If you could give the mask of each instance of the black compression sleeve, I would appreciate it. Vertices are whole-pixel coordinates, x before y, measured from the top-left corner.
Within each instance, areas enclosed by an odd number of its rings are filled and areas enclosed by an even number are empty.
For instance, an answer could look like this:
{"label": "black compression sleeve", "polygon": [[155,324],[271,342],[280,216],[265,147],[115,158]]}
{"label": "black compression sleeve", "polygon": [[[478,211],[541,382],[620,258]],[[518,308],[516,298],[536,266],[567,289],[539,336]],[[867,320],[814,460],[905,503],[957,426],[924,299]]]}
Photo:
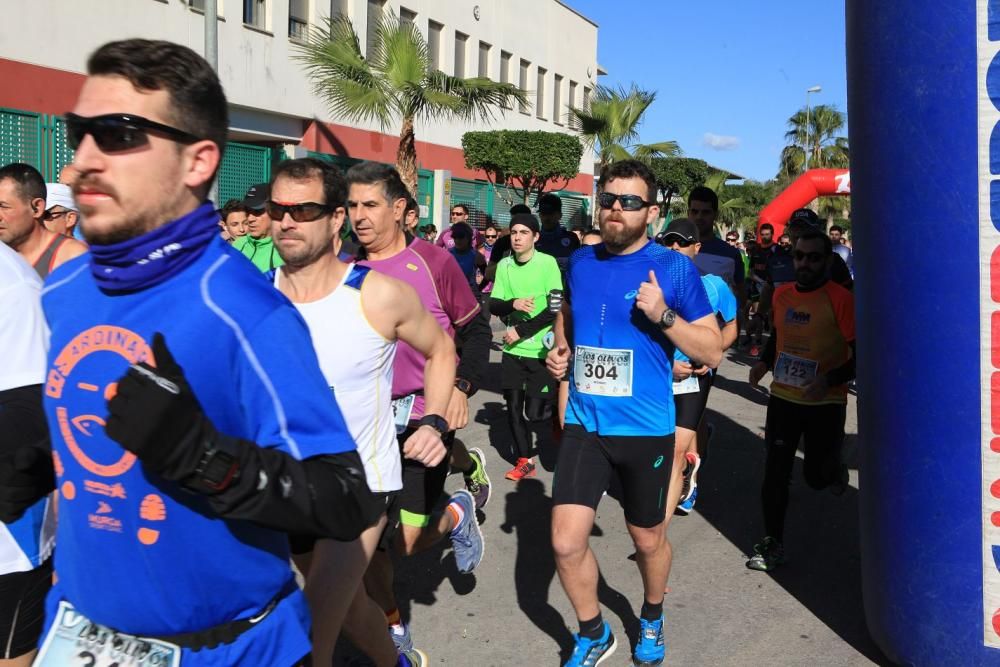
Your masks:
{"label": "black compression sleeve", "polygon": [[556,314],[550,311],[546,308],[534,317],[519,324],[514,327],[518,334],[522,338],[527,338],[537,333],[555,321]]}
{"label": "black compression sleeve", "polygon": [[[299,460],[280,450],[266,447],[218,433],[206,419],[185,438],[197,438],[199,443],[180,443],[175,451],[184,454],[173,458],[161,474],[168,479],[180,482],[188,489],[206,496],[212,509],[222,518],[245,520],[282,532],[351,541],[374,522],[383,508],[369,490],[360,458],[356,451],[325,455]],[[213,474],[211,466],[202,470],[209,458],[220,466]]]}
{"label": "black compression sleeve", "polygon": [[472,319],[456,330],[455,337],[456,347],[460,356],[460,360],[455,377],[467,380],[473,385],[474,390],[481,386],[488,366],[492,333],[489,323],[486,318],[477,313]]}
{"label": "black compression sleeve", "polygon": [[502,318],[510,314],[514,311],[513,305],[514,299],[504,300],[491,297],[489,301],[489,309],[492,314]]}
{"label": "black compression sleeve", "polygon": [[776,356],[776,335],[773,331],[760,355],[760,361],[764,362],[767,365],[768,369],[773,369]]}
{"label": "black compression sleeve", "polygon": [[832,370],[826,374],[826,378],[828,385],[832,387],[846,384],[855,378],[856,374],[856,341],[851,341],[849,345],[851,349],[851,356],[849,360],[840,366]]}

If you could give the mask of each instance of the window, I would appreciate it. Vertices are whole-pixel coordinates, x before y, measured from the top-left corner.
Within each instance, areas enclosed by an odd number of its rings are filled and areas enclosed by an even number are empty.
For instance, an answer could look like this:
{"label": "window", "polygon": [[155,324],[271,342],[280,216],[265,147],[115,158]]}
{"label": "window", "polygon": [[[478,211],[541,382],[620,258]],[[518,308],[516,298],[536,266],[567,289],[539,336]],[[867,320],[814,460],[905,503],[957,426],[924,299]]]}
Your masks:
{"label": "window", "polygon": [[198,10],[204,12],[205,10],[205,0],[188,0],[188,4],[190,8]]}
{"label": "window", "polygon": [[583,94],[583,100],[582,107],[584,111],[589,111],[590,107],[591,89],[588,87],[584,87]]}
{"label": "window", "polygon": [[548,72],[544,68],[538,67],[537,72],[536,101],[535,108],[537,117],[544,120],[545,118],[544,112],[545,108],[545,78]]}
{"label": "window", "polygon": [[441,56],[441,39],[444,26],[433,21],[429,21],[428,34],[428,47],[431,64],[432,69],[436,71],[441,69],[440,54]]}
{"label": "window", "polygon": [[348,0],[331,0],[330,5],[330,17],[343,16],[348,16],[348,9],[347,11]]}
{"label": "window", "polygon": [[244,0],[243,5],[243,23],[261,29],[266,29],[266,0]]}
{"label": "window", "polygon": [[455,36],[455,49],[454,72],[454,76],[458,78],[465,78],[466,51],[468,36],[462,33],[456,31]]}
{"label": "window", "polygon": [[373,58],[378,28],[383,16],[383,8],[386,0],[368,0],[367,9],[366,44],[366,60]]}
{"label": "window", "polygon": [[491,45],[484,42],[480,41],[479,46],[478,73],[478,77],[485,78],[489,78],[489,60],[491,49]]}
{"label": "window", "polygon": [[571,80],[569,83],[569,89],[567,102],[567,106],[575,108],[576,104],[576,97],[577,83]]}
{"label": "window", "polygon": [[413,11],[401,6],[399,13],[399,20],[401,25],[411,25],[415,23],[417,17],[417,13]]}
{"label": "window", "polygon": [[558,74],[554,75],[553,92],[552,90],[553,105],[552,120],[557,124],[562,125],[562,112],[561,93],[563,77]]}
{"label": "window", "polygon": [[290,39],[306,40],[309,22],[309,0],[289,0],[289,22],[288,35]]}
{"label": "window", "polygon": [[[499,79],[501,83],[511,83],[510,70],[512,54],[502,51],[501,50],[500,61],[500,66]],[[507,109],[511,108],[510,104],[505,100],[501,103],[503,108]]]}
{"label": "window", "polygon": [[[528,73],[530,66],[530,62],[522,59],[520,61],[519,84],[518,84],[521,89],[527,91],[528,87]],[[520,113],[529,114],[529,107],[527,101],[520,104]]]}

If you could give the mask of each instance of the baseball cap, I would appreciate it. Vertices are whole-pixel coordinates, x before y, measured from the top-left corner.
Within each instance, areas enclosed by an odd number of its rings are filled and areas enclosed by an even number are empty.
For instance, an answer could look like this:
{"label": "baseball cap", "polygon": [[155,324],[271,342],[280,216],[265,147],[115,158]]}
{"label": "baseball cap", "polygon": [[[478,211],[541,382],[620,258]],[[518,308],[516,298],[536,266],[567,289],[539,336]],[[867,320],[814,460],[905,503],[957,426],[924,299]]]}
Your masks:
{"label": "baseball cap", "polygon": [[259,210],[264,208],[269,198],[269,187],[267,183],[262,183],[249,187],[243,200],[243,205],[252,210]]}
{"label": "baseball cap", "polygon": [[821,221],[816,213],[810,209],[806,208],[802,208],[793,212],[787,225],[792,226],[793,224],[797,226],[804,225],[817,228],[821,225]]}
{"label": "baseball cap", "polygon": [[515,225],[521,225],[529,228],[534,233],[539,233],[540,229],[540,224],[536,216],[529,214],[518,214],[511,217],[510,224],[511,229]]}
{"label": "baseball cap", "polygon": [[45,208],[46,212],[55,206],[62,206],[63,208],[75,211],[80,211],[72,195],[71,188],[67,185],[56,183],[46,183],[46,190],[47,194],[46,199]]}
{"label": "baseball cap", "polygon": [[662,234],[662,238],[667,241],[670,236],[678,237],[690,243],[698,243],[700,238],[697,226],[694,222],[687,218],[677,218],[672,220]]}
{"label": "baseball cap", "polygon": [[561,212],[562,209],[561,198],[552,193],[547,193],[538,200],[538,213],[546,213]]}

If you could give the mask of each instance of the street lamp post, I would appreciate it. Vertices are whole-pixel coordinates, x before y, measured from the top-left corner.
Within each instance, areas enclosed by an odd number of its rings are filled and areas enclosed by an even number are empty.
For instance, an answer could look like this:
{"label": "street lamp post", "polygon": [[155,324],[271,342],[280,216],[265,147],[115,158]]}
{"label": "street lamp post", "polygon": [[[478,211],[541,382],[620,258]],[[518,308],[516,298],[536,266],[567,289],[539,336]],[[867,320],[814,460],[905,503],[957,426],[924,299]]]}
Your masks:
{"label": "street lamp post", "polygon": [[817,85],[806,90],[806,108],[807,112],[806,123],[805,159],[805,164],[804,171],[808,171],[809,167],[810,154],[811,150],[809,133],[811,120],[810,115],[811,108],[809,95],[812,93],[818,93],[822,91],[822,87]]}
{"label": "street lamp post", "polygon": [[[204,51],[204,57],[213,69],[218,72],[218,0],[205,0]],[[209,194],[209,199],[215,203],[217,207],[221,208],[221,204],[218,200],[219,192],[218,173],[212,183]]]}

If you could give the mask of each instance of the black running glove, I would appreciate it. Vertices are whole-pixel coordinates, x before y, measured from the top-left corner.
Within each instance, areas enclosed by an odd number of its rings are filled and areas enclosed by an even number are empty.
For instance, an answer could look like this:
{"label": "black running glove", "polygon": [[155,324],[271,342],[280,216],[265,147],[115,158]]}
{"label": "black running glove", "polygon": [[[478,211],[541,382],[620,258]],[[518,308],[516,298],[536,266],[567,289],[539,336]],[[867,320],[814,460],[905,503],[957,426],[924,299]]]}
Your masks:
{"label": "black running glove", "polygon": [[107,435],[136,455],[145,468],[166,479],[177,482],[191,491],[207,496],[212,509],[221,517],[251,521],[266,527],[285,532],[350,541],[375,522],[384,509],[367,487],[362,461],[355,450],[320,456],[301,461],[284,452],[219,433],[203,412],[181,369],[169,352],[162,334],[155,333],[152,346],[154,366],[135,363],[119,382],[117,394],[108,402]]}
{"label": "black running glove", "polygon": [[23,515],[26,510],[49,493],[55,488],[55,476],[52,455],[45,443],[24,445],[5,453],[0,459],[0,522],[12,523]]}

